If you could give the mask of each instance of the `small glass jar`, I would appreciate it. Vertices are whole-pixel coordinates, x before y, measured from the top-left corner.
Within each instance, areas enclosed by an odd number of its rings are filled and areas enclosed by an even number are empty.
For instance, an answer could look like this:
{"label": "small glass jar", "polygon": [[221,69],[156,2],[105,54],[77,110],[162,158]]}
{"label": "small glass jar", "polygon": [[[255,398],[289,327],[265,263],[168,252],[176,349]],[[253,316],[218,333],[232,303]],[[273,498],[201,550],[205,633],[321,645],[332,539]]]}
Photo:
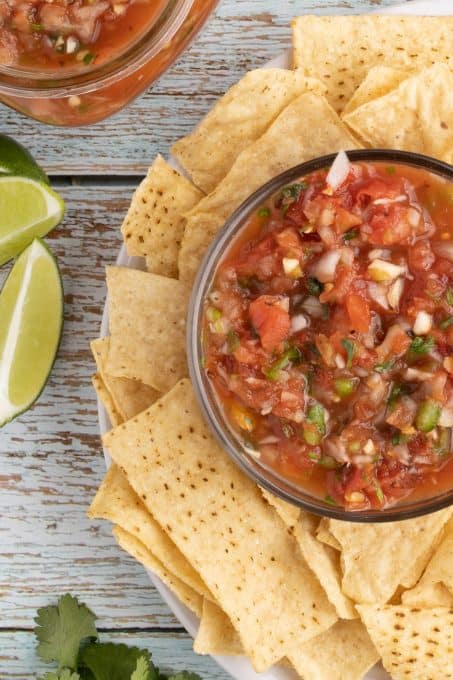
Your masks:
{"label": "small glass jar", "polygon": [[155,23],[136,41],[110,60],[99,65],[88,66],[82,69],[42,71],[0,65],[0,101],[9,106],[41,122],[62,126],[81,126],[95,123],[119,111],[144,91],[160,76],[164,73],[195,37],[217,5],[218,0],[169,0]]}
{"label": "small glass jar", "polygon": [[[208,296],[219,265],[235,240],[241,233],[249,218],[268,199],[283,187],[313,172],[330,167],[337,154],[333,154],[306,162],[274,178],[251,195],[233,214],[218,233],[207,252],[200,266],[190,302],[187,326],[187,351],[190,376],[203,416],[220,444],[238,466],[258,484],[284,500],[318,515],[356,522],[381,522],[396,521],[431,513],[453,504],[453,488],[441,489],[438,494],[431,497],[408,499],[381,510],[351,510],[332,506],[296,482],[284,477],[257,457],[242,443],[228,421],[214,388],[204,369],[203,327],[204,303]],[[391,165],[398,164],[419,168],[441,176],[449,183],[453,183],[453,166],[419,154],[401,151],[368,149],[347,151],[347,155],[352,162],[384,162]]]}

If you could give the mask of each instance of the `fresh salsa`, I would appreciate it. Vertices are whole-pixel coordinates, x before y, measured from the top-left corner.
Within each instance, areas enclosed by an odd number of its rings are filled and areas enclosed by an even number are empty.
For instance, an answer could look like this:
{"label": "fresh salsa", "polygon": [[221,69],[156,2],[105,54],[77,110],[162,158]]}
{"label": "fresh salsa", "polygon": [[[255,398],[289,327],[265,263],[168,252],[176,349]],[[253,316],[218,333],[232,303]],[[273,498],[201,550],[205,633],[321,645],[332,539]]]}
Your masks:
{"label": "fresh salsa", "polygon": [[0,0],[0,66],[4,65],[43,71],[77,67],[81,69],[99,65],[117,56],[149,29],[168,4],[167,0]]}
{"label": "fresh salsa", "polygon": [[206,371],[228,420],[245,447],[265,464],[328,502],[351,510],[382,509],[405,499],[427,497],[453,487],[453,185],[439,176],[410,166],[376,163],[350,163],[342,152],[329,170],[317,171],[285,187],[257,210],[223,258],[205,303],[203,337]]}

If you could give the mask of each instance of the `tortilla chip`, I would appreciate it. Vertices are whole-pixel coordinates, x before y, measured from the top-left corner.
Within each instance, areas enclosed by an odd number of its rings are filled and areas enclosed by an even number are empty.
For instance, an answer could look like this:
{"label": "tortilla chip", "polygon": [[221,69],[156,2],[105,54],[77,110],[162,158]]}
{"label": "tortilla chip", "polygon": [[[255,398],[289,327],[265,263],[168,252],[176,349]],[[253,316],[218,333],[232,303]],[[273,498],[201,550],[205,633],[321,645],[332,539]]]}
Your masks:
{"label": "tortilla chip", "polygon": [[308,565],[317,577],[324,589],[329,600],[334,606],[339,617],[345,619],[356,619],[358,615],[351,600],[342,593],[341,586],[341,578],[340,557],[337,551],[323,544],[314,536],[318,523],[318,518],[284,501],[265,490],[261,489],[264,497],[276,510],[286,526],[291,530]]}
{"label": "tortilla chip", "polygon": [[448,508],[437,513],[406,521],[378,524],[361,524],[330,520],[330,530],[343,547],[341,556],[343,575],[342,588],[344,593],[357,603],[384,603],[390,600],[400,584],[408,589],[416,584],[436,548],[445,525],[453,511]]}
{"label": "tortilla chip", "polygon": [[[91,342],[90,345],[98,370],[114,404],[116,410],[122,418],[119,422],[128,420],[147,408],[159,398],[160,393],[151,387],[146,385],[139,381],[126,378],[120,378],[109,375],[105,369],[109,348],[109,337],[97,339]],[[112,425],[116,425],[120,423],[112,423]]]}
{"label": "tortilla chip", "polygon": [[94,498],[88,511],[88,517],[109,520],[140,540],[146,549],[152,552],[156,559],[168,570],[202,596],[212,599],[212,595],[197,573],[155,520],[138,497],[117,465],[112,464]]}
{"label": "tortilla chip", "polygon": [[432,156],[453,164],[453,73],[445,64],[437,64],[403,81],[398,88],[386,95],[358,108],[344,117],[348,126],[371,146],[391,148],[417,152]]}
{"label": "tortilla chip", "polygon": [[204,195],[194,185],[175,170],[159,155],[155,160],[144,179],[134,193],[130,207],[121,228],[128,254],[145,257],[148,271],[170,277],[178,278],[177,259],[185,224],[184,213],[193,208]]}
{"label": "tortilla chip", "polygon": [[365,15],[350,16],[304,16],[293,19],[294,65],[303,69],[306,75],[323,80],[328,86],[328,100],[337,111],[341,111],[365,77],[369,70],[375,66],[387,66],[413,72],[432,65],[434,61],[448,64],[451,58],[451,47],[453,43],[453,16],[438,17]]}
{"label": "tortilla chip", "polygon": [[117,410],[111,396],[104,383],[100,374],[97,373],[92,376],[92,383],[98,397],[104,406],[107,412],[111,425],[115,427],[123,422],[121,415]]}
{"label": "tortilla chip", "polygon": [[401,82],[411,74],[405,71],[386,66],[375,66],[369,70],[366,76],[345,106],[342,112],[342,117],[359,107],[369,102],[387,94],[399,86]]}
{"label": "tortilla chip", "polygon": [[453,608],[453,519],[447,524],[443,539],[428,565],[422,577],[415,587],[411,590],[403,592],[402,601],[404,605],[429,608],[443,606]]}
{"label": "tortilla chip", "polygon": [[394,680],[453,680],[453,609],[446,608],[422,609],[413,607],[395,606],[363,605],[358,608],[372,640],[382,658],[383,664]]}
{"label": "tortilla chip", "polygon": [[330,530],[329,523],[330,520],[327,518],[322,518],[317,528],[316,532],[316,536],[318,540],[325,544],[330,546],[336,550],[341,552],[341,545],[337,539],[333,535]]}
{"label": "tortilla chip", "polygon": [[282,172],[298,164],[321,155],[344,149],[357,148],[358,143],[328,104],[324,98],[311,93],[304,93],[287,106],[264,134],[257,141],[242,152],[226,176],[213,192],[204,198],[188,216],[179,258],[180,279],[191,284],[204,254],[213,238],[225,221],[242,202],[263,184]]}
{"label": "tortilla chip", "polygon": [[202,614],[199,628],[194,641],[194,651],[199,654],[208,655],[243,655],[244,651],[237,633],[227,616],[216,604],[205,599],[203,602]]}
{"label": "tortilla chip", "polygon": [[261,493],[268,503],[273,506],[286,526],[291,528],[296,524],[299,519],[302,511],[296,506],[286,502],[265,489],[260,487]]}
{"label": "tortilla chip", "polygon": [[198,616],[201,616],[203,599],[199,594],[165,568],[159,560],[136,537],[129,533],[119,526],[113,527],[113,534],[119,545],[144,566],[149,569],[159,577],[174,593],[182,603]]}
{"label": "tortilla chip", "polygon": [[313,91],[322,96],[327,89],[320,81],[306,77],[301,71],[272,68],[250,71],[220,99],[199,125],[193,133],[175,143],[172,148],[172,152],[197,185],[208,194],[226,175],[240,153],[259,138],[285,107],[294,99],[305,91]]}
{"label": "tortilla chip", "polygon": [[180,281],[136,270],[120,267],[107,267],[107,281],[109,297],[110,342],[106,368],[111,375],[135,379],[163,393],[169,390],[179,379],[187,374],[187,367],[185,347],[186,315],[190,290]]}
{"label": "tortilla chip", "polygon": [[339,621],[332,628],[306,643],[289,655],[289,660],[301,677],[305,680],[362,680],[369,669],[379,660],[379,656],[363,624],[359,621]]}
{"label": "tortilla chip", "polygon": [[256,485],[240,471],[214,439],[199,410],[190,382],[184,379],[147,411],[104,436],[104,442],[116,463],[124,469],[130,482],[149,510],[194,567],[236,628],[245,651],[258,671],[265,670],[284,656],[286,652],[334,624],[336,616],[322,589],[300,555],[292,538],[284,529],[280,519],[264,500]]}

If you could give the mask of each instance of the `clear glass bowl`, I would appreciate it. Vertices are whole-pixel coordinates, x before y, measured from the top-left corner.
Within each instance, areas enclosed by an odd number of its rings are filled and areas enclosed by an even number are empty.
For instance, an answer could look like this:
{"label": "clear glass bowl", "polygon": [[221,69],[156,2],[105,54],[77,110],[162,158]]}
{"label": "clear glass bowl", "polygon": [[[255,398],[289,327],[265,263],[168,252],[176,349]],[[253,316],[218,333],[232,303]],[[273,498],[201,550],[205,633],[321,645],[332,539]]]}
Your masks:
{"label": "clear glass bowl", "polygon": [[217,5],[220,0],[168,0],[166,7],[156,22],[142,37],[122,51],[113,59],[99,66],[87,67],[82,70],[43,72],[0,65],[0,101],[9,106],[39,121],[60,126],[79,126],[92,124],[116,113],[149,87],[159,76],[163,74],[195,37]]}
{"label": "clear glass bowl", "polygon": [[[204,258],[194,285],[189,307],[187,341],[187,347],[190,375],[203,415],[220,444],[242,470],[260,485],[284,500],[318,515],[356,522],[380,522],[395,521],[414,517],[436,511],[453,504],[453,488],[437,496],[418,500],[407,500],[383,510],[352,511],[329,505],[300,486],[281,476],[243,448],[226,419],[209,380],[202,366],[202,333],[203,303],[209,292],[217,267],[235,236],[239,234],[249,217],[260,205],[284,186],[307,174],[330,166],[337,154],[333,154],[306,162],[287,171],[268,182],[248,198],[227,221],[214,240]],[[377,150],[347,151],[350,161],[378,161],[416,166],[439,175],[453,182],[453,166],[419,154],[399,151]]]}

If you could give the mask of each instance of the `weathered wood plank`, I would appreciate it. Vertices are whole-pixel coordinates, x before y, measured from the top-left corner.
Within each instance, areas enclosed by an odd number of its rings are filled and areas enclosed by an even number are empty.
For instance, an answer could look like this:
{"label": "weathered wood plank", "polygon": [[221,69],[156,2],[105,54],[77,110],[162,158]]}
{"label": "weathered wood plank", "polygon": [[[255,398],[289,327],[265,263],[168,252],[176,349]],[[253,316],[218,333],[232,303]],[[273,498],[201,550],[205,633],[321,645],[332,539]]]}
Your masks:
{"label": "weathered wood plank", "polygon": [[[160,633],[132,632],[134,633],[101,634],[101,641],[119,642],[144,648],[150,651],[155,662],[163,672],[188,670],[201,674],[204,680],[227,680],[230,676],[226,673],[210,658],[193,654],[191,641],[186,633]],[[52,667],[43,663],[35,655],[35,638],[32,632],[12,632],[0,631],[0,670],[2,680],[36,680]]]}
{"label": "weathered wood plank", "polygon": [[[105,470],[99,439],[95,397],[89,378],[94,369],[88,343],[99,331],[104,301],[104,265],[114,263],[119,246],[119,225],[134,187],[62,187],[68,210],[64,224],[52,233],[49,243],[57,256],[63,275],[66,301],[64,334],[59,354],[50,381],[35,408],[1,430],[0,467],[0,617],[3,626],[25,627],[30,625],[36,609],[57,595],[68,591],[76,593],[89,603],[108,627],[141,626],[175,626],[176,621],[152,587],[143,569],[116,547],[107,523],[89,521],[84,514]],[[0,677],[4,677],[5,665],[0,671]]]}
{"label": "weathered wood plank", "polygon": [[179,137],[189,132],[216,99],[222,93],[246,71],[262,65],[290,44],[290,18],[302,12],[332,13],[363,12],[394,4],[397,0],[305,0],[289,0],[274,4],[266,0],[243,0],[236,2],[231,1],[221,2],[215,15],[191,48],[156,86],[124,111],[108,120],[86,128],[72,130],[44,127],[5,107],[0,107],[0,131],[6,131],[28,146],[51,174],[71,175],[82,174],[143,174],[157,152],[167,153],[169,146]]}

